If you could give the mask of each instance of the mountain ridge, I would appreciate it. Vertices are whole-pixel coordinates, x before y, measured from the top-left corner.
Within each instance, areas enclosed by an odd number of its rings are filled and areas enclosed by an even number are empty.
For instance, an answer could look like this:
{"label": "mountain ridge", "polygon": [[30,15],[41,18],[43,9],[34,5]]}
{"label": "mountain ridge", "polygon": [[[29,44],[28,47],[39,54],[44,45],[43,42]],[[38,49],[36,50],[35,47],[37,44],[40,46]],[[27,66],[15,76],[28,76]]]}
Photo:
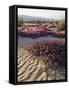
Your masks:
{"label": "mountain ridge", "polygon": [[28,21],[39,22],[37,21],[44,22],[51,22],[55,21],[55,20],[51,18],[39,17],[33,16],[23,15],[19,15],[18,17],[18,21],[22,21],[27,22]]}

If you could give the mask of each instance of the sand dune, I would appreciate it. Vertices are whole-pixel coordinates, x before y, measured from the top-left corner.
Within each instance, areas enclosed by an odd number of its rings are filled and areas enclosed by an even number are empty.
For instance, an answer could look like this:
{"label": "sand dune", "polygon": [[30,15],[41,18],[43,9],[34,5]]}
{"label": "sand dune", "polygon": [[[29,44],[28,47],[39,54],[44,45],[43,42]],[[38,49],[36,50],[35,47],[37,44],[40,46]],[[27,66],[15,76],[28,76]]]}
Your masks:
{"label": "sand dune", "polygon": [[[65,79],[65,70],[64,72],[65,69],[64,68],[60,68],[59,66],[55,69],[53,69],[47,65],[51,63],[48,63],[48,59],[50,58],[46,57],[44,58],[42,55],[38,56],[37,56],[33,53],[32,53],[25,48],[23,47],[24,48],[19,48],[18,51],[18,82],[34,81],[38,81],[49,80],[58,80]],[[52,65],[53,67],[55,66],[53,65]]]}

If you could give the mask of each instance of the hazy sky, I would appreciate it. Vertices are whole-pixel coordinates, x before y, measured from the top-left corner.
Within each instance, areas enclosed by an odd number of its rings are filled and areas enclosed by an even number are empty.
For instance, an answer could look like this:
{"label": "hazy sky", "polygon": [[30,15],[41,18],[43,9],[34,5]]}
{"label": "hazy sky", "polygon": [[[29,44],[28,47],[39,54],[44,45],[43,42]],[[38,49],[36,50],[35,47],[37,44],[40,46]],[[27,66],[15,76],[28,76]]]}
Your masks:
{"label": "hazy sky", "polygon": [[48,10],[44,9],[46,10],[40,9],[31,9],[25,8],[27,9],[23,8],[18,8],[18,15],[23,15],[34,16],[43,17],[55,19],[65,19],[65,11],[55,10]]}

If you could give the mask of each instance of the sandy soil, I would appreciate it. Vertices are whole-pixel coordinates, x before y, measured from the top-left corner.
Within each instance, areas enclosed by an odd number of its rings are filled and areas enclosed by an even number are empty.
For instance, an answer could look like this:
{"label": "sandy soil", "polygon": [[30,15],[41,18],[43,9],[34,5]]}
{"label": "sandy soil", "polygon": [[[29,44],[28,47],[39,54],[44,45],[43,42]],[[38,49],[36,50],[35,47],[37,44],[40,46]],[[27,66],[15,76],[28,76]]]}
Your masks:
{"label": "sandy soil", "polygon": [[[65,74],[64,71],[65,73],[64,69],[62,69],[58,68],[55,72],[55,70],[51,70],[51,69],[52,68],[48,67],[48,63],[45,61],[44,61],[44,58],[42,56],[38,57],[33,54],[29,52],[25,49],[23,48],[19,48],[18,51],[18,82],[34,81],[49,80],[60,80],[65,78]],[[48,60],[48,58],[45,59],[46,60]]]}

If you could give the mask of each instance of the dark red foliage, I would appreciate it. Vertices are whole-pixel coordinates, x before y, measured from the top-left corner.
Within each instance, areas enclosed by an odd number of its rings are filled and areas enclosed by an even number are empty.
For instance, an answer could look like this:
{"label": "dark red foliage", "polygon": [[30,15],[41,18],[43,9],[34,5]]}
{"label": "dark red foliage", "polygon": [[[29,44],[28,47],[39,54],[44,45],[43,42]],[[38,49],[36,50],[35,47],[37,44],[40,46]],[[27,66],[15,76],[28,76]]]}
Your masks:
{"label": "dark red foliage", "polygon": [[31,44],[26,47],[24,47],[35,55],[37,56],[41,56],[42,55],[44,57],[48,57],[48,61],[52,63],[51,64],[55,65],[53,64],[56,63],[60,65],[60,66],[64,66],[65,64],[65,42],[63,41],[57,40],[47,41],[43,40],[45,41],[36,42]]}

